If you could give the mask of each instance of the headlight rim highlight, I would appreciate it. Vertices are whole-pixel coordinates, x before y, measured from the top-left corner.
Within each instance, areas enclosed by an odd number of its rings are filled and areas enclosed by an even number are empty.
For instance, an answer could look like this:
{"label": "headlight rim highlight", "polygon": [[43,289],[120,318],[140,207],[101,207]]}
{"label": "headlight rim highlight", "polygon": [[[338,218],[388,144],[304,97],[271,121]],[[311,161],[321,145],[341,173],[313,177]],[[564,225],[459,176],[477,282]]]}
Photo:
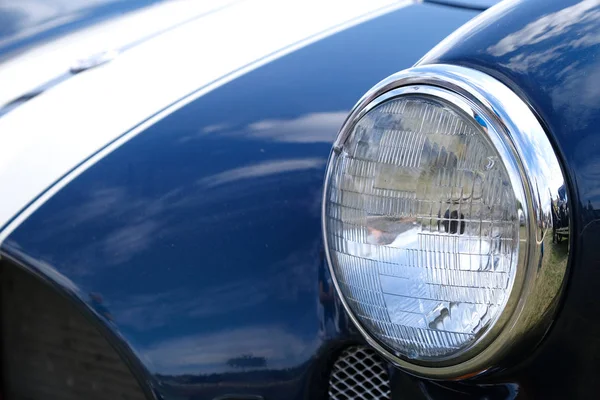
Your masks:
{"label": "headlight rim highlight", "polygon": [[[533,240],[549,234],[548,204],[540,198],[540,185],[544,186],[547,177],[533,165],[524,149],[536,144],[535,151],[545,151],[554,172],[558,171],[563,184],[568,191],[560,164],[543,128],[529,107],[510,89],[495,79],[481,72],[467,68],[449,65],[426,65],[399,72],[385,79],[364,95],[350,113],[338,135],[327,168],[323,201],[322,218],[326,255],[334,284],[346,310],[361,333],[371,345],[393,363],[417,375],[439,379],[454,379],[468,375],[476,375],[495,366],[519,344],[524,342],[537,327],[547,327],[563,286],[568,262],[566,257],[559,270],[562,276],[549,304],[542,307],[542,313],[536,316],[529,310],[532,296],[539,294],[543,270],[533,271],[532,264],[544,265],[542,241]],[[507,301],[514,303],[509,310],[503,309],[487,331],[462,353],[444,360],[428,361],[415,361],[396,353],[373,337],[353,313],[342,293],[330,258],[326,224],[326,215],[332,160],[339,151],[360,118],[382,103],[398,97],[412,94],[431,96],[441,99],[460,109],[480,124],[484,125],[493,144],[509,173],[511,184],[520,205],[520,218],[529,239],[526,243],[520,242],[514,283]],[[519,117],[519,126],[515,121],[514,117]],[[532,181],[537,185],[537,189],[532,187]],[[537,190],[537,197],[532,194]]]}

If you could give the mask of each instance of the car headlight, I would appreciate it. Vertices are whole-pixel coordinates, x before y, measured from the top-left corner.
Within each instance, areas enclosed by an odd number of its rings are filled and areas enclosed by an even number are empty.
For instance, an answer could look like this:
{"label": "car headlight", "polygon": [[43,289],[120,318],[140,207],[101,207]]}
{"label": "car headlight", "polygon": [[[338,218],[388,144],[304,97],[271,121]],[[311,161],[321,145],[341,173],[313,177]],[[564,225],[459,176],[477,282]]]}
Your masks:
{"label": "car headlight", "polygon": [[[350,316],[368,341],[388,359],[422,376],[452,378],[476,374],[498,364],[507,354],[539,338],[549,324],[561,290],[567,266],[567,244],[557,245],[551,227],[557,222],[552,212],[566,189],[560,165],[545,132],[527,105],[505,85],[485,74],[462,67],[443,65],[420,66],[394,75],[378,84],[360,100],[341,129],[328,164],[323,203],[323,228],[328,260],[335,285]],[[561,223],[568,235],[568,213]]]}

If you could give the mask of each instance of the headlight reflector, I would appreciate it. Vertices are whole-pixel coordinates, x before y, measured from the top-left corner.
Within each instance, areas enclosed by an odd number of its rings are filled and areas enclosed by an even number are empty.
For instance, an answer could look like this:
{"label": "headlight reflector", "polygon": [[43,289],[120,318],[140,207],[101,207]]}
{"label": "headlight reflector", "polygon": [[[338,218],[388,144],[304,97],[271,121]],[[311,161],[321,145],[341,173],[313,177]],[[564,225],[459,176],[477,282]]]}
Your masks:
{"label": "headlight reflector", "polygon": [[[544,266],[544,242],[551,236],[544,234],[552,224],[551,205],[559,187],[565,187],[558,161],[541,127],[527,106],[509,88],[481,73],[454,66],[423,66],[392,76],[375,87],[356,106],[341,131],[329,162],[324,196],[323,223],[328,259],[337,289],[349,313],[367,339],[389,359],[422,375],[444,377],[470,373],[486,368],[511,346],[510,340],[522,341],[534,328],[548,323],[547,315],[552,311],[561,288],[567,264],[566,249],[556,268],[560,279],[550,282],[531,265]],[[501,94],[488,101],[482,83]],[[547,295],[547,300],[531,302],[531,296],[541,291]],[[524,132],[517,127],[511,113],[518,113]]]}
{"label": "headlight reflector", "polygon": [[483,334],[495,320],[507,301],[513,284],[519,238],[519,221],[515,198],[507,173],[492,144],[485,136],[485,132],[450,104],[435,98],[409,94],[386,101],[372,109],[358,120],[340,152],[333,156],[326,219],[330,256],[341,290],[355,314],[376,337],[393,349],[414,359],[445,357],[463,349]]}

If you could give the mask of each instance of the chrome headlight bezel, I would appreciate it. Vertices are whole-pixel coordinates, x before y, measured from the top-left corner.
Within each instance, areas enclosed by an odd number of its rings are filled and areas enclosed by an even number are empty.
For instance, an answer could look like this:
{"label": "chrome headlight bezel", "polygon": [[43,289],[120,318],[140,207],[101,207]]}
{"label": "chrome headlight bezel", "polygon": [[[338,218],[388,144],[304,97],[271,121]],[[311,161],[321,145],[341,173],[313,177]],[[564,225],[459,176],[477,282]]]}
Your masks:
{"label": "chrome headlight bezel", "polygon": [[[552,187],[566,184],[557,156],[542,126],[527,104],[509,88],[489,75],[468,68],[450,65],[426,65],[399,72],[383,80],[361,98],[346,120],[334,144],[326,175],[322,214],[323,230],[327,260],[336,290],[346,310],[361,333],[372,346],[393,363],[417,375],[440,379],[454,379],[475,375],[492,368],[530,339],[540,340],[540,332],[545,332],[549,326],[563,288],[568,264],[568,256],[560,261],[560,265],[550,265],[548,254],[548,238],[552,233]],[[465,350],[449,358],[426,362],[413,360],[395,352],[372,336],[353,313],[342,293],[330,258],[326,226],[326,209],[332,160],[341,149],[357,121],[376,106],[391,99],[412,94],[430,96],[452,104],[482,126],[502,159],[519,204],[518,211],[522,230],[528,234],[528,240],[519,244],[518,261],[513,284],[506,306],[488,330]],[[554,278],[547,275],[550,268]]]}

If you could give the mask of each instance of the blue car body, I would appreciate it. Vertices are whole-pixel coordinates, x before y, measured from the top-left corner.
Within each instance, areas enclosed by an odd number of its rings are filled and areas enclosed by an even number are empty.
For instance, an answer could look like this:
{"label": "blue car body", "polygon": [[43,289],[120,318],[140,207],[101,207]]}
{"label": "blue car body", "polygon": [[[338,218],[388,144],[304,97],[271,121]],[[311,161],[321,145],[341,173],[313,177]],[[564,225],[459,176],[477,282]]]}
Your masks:
{"label": "blue car body", "polygon": [[600,261],[595,248],[600,234],[597,212],[600,192],[598,129],[600,125],[598,71],[600,6],[591,2],[526,0],[499,4],[436,45],[487,6],[486,2],[415,3],[348,28],[271,61],[205,93],[153,123],[93,163],[48,199],[4,238],[0,248],[2,258],[35,274],[64,294],[86,314],[119,352],[150,397],[169,399],[255,398],[274,399],[324,399],[332,354],[348,344],[364,342],[345,315],[333,287],[324,256],[320,219],[323,178],[332,142],[352,106],[363,93],[383,77],[416,64],[456,64],[484,71],[517,92],[536,112],[562,162],[567,179],[572,219],[570,272],[566,292],[554,324],[541,343],[518,360],[511,360],[483,377],[457,382],[432,382],[391,367],[392,392],[407,394],[397,398],[538,398],[593,397],[598,391],[599,355],[596,311],[600,308],[595,282],[599,281]]}

